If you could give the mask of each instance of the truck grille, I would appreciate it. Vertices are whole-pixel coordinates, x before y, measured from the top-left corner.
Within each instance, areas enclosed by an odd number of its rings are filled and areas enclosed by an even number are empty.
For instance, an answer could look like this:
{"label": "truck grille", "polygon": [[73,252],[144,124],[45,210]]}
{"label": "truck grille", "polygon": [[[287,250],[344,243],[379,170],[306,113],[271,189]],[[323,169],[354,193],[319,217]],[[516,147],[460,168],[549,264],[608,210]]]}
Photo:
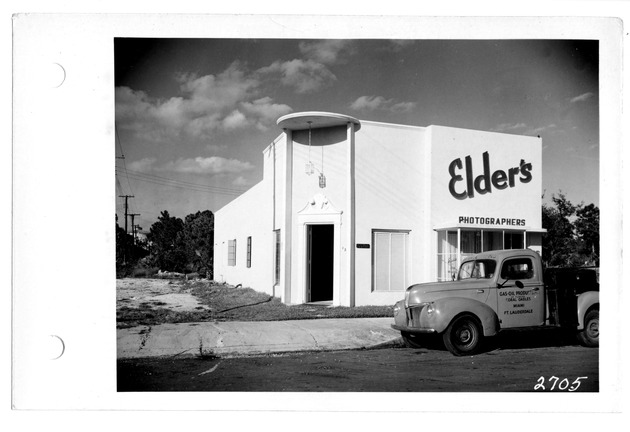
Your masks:
{"label": "truck grille", "polygon": [[422,304],[424,305],[419,305],[406,308],[407,318],[407,325],[410,327],[420,327],[420,316],[421,312],[426,305]]}

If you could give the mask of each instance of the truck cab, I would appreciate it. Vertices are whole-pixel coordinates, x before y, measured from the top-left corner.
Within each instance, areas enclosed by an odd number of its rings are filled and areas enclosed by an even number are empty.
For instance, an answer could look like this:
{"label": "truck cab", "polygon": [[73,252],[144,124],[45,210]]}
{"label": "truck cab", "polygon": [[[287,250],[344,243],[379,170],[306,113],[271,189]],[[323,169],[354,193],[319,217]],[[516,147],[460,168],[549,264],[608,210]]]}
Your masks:
{"label": "truck cab", "polygon": [[[537,328],[552,326],[573,327],[577,330],[589,330],[590,346],[596,346],[598,342],[599,294],[597,286],[587,284],[580,290],[570,282],[572,271],[546,273],[550,280],[547,284],[541,258],[536,252],[526,249],[485,252],[466,259],[461,265],[453,281],[411,285],[405,292],[405,298],[394,305],[394,329],[400,330],[403,338],[408,346],[419,346],[422,334],[441,333],[446,348],[455,355],[471,355],[479,351],[483,337],[492,336],[503,330]],[[567,280],[561,287],[557,280]],[[591,313],[587,322],[587,313],[594,310],[598,313]]]}

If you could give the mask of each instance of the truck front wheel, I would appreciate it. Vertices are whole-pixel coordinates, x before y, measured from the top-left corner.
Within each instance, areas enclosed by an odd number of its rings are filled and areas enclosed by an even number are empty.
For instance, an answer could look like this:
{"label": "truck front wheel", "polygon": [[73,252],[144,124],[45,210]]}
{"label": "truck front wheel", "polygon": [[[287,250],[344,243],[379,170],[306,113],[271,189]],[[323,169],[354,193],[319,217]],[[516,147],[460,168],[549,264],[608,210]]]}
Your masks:
{"label": "truck front wheel", "polygon": [[416,349],[423,348],[422,344],[420,342],[420,336],[416,335],[406,332],[401,332],[401,335],[405,345],[408,348],[412,348]]}
{"label": "truck front wheel", "polygon": [[599,347],[599,310],[594,309],[589,311],[585,316],[584,323],[584,329],[578,333],[578,339],[581,345],[588,347]]}
{"label": "truck front wheel", "polygon": [[480,350],[483,335],[481,326],[476,318],[470,315],[461,315],[453,320],[447,328],[443,335],[443,340],[444,344],[449,351],[456,356],[474,355]]}

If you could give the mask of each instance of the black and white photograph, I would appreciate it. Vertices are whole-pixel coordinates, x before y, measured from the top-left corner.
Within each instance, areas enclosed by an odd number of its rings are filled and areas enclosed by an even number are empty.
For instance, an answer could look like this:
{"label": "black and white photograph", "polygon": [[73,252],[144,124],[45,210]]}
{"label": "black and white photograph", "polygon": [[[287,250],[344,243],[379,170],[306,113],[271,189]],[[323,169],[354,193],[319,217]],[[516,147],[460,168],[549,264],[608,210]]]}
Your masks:
{"label": "black and white photograph", "polygon": [[599,46],[597,40],[173,39],[118,38],[114,39],[116,116],[117,323],[118,391],[474,391],[599,391]]}
{"label": "black and white photograph", "polygon": [[[622,247],[621,22],[611,17],[455,17],[276,15],[58,15],[55,20],[38,14],[14,16],[13,249],[13,406],[19,409],[197,410],[201,411],[473,413],[504,412],[620,412]],[[77,219],[64,235],[62,221]]]}

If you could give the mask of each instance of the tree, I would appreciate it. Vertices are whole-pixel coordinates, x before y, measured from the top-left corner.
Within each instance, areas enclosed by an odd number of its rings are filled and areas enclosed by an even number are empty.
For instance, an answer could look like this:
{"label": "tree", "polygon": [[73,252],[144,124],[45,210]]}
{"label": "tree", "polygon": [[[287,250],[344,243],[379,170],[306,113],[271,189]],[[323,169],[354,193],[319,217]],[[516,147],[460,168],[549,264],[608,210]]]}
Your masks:
{"label": "tree", "polygon": [[547,233],[543,238],[543,259],[546,265],[551,266],[564,266],[569,265],[571,252],[575,249],[573,226],[570,219],[575,211],[575,206],[571,204],[561,191],[558,196],[554,195],[552,197],[553,206],[544,204],[542,210],[542,217],[543,227],[547,229]]}
{"label": "tree", "polygon": [[599,265],[599,210],[593,203],[586,206],[582,203],[575,205],[570,202],[563,193],[559,192],[557,196],[552,196],[553,205],[544,204],[542,208],[542,217],[543,227],[547,229],[547,233],[543,237],[543,260],[546,266],[572,266]]}
{"label": "tree", "polygon": [[179,242],[183,244],[186,255],[189,268],[197,272],[206,273],[211,277],[213,255],[214,235],[214,215],[210,210],[187,215],[184,221],[184,226],[179,235]]}
{"label": "tree", "polygon": [[592,204],[578,209],[576,213],[577,218],[575,224],[576,234],[580,244],[580,253],[589,261],[594,265],[599,265],[599,208]]}
{"label": "tree", "polygon": [[133,236],[125,232],[125,230],[118,225],[118,218],[116,214],[116,267],[117,277],[122,277],[128,274],[141,258],[145,257],[148,253],[147,246],[144,242],[134,242]]}
{"label": "tree", "polygon": [[179,238],[180,233],[183,229],[184,225],[183,221],[179,218],[173,217],[172,218],[166,210],[161,212],[158,221],[151,226],[147,239],[151,246],[151,262],[162,270],[181,272],[185,270],[186,262],[186,254],[182,243]]}

